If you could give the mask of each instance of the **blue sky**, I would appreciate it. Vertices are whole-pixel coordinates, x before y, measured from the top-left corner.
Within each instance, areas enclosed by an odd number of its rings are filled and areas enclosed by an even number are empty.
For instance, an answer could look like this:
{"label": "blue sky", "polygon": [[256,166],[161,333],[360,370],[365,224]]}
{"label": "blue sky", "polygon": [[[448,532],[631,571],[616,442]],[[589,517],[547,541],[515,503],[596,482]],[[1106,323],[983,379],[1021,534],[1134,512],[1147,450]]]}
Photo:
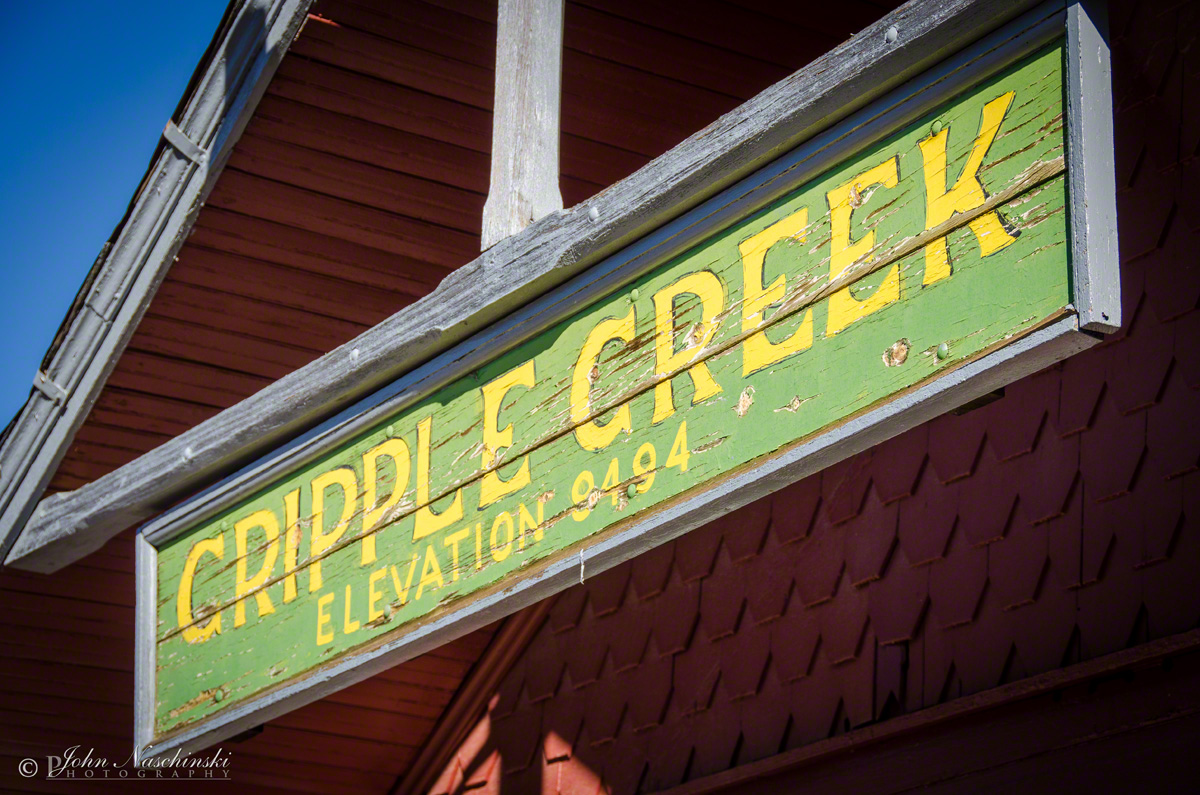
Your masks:
{"label": "blue sky", "polygon": [[119,222],[150,161],[162,129],[180,99],[223,14],[227,0],[111,0],[107,2],[6,2],[0,29],[0,101],[4,110],[0,130],[0,241],[0,270],[4,287],[0,292],[0,332],[5,350],[0,375],[0,429],[23,406],[36,371],[96,255]]}

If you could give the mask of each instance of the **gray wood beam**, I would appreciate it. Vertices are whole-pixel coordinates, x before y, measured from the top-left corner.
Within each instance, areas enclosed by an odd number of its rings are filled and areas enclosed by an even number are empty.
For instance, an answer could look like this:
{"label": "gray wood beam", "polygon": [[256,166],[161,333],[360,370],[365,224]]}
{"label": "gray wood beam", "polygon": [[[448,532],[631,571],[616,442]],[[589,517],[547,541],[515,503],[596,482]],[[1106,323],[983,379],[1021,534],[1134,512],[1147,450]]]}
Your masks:
{"label": "gray wood beam", "polygon": [[1113,333],[1121,327],[1121,299],[1118,274],[1119,261],[1115,174],[1115,158],[1111,82],[1111,56],[1108,40],[1107,8],[1104,0],[1079,0],[1068,7],[1067,35],[1069,43],[1067,65],[1068,93],[1068,150],[1082,167],[1072,172],[1069,194],[1074,218],[1080,219],[1071,227],[1076,299],[1082,328],[1102,333]]}
{"label": "gray wood beam", "polygon": [[912,0],[833,50],[709,125],[633,174],[573,209],[550,213],[516,235],[504,239],[446,278],[434,292],[312,363],[91,484],[43,500],[10,553],[5,565],[36,571],[54,571],[101,547],[108,539],[246,465],[480,331],[710,197],[1036,4],[1031,0]]}
{"label": "gray wood beam", "polygon": [[236,0],[227,12],[204,64],[197,72],[185,101],[166,125],[160,145],[126,217],[103,248],[33,383],[35,388],[0,444],[0,561],[17,540],[145,312],[285,52],[302,25],[312,0]]}
{"label": "gray wood beam", "polygon": [[564,0],[503,0],[499,3],[490,188],[483,212],[482,250],[526,228],[531,222],[563,208],[559,180],[560,106]]}

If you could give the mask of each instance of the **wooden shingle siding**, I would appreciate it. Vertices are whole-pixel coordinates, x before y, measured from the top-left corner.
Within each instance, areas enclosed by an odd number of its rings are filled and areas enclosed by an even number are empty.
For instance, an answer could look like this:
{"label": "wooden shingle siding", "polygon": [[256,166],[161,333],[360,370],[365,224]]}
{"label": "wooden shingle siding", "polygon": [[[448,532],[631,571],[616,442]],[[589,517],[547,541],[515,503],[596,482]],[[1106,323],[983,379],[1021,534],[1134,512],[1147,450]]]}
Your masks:
{"label": "wooden shingle siding", "polygon": [[[389,3],[320,1],[270,86],[135,336],[51,483],[50,492],[73,489],[97,478],[351,338],[430,291],[448,272],[475,257],[488,175],[496,9],[489,2]],[[780,3],[714,4],[681,16],[666,4],[568,3],[565,32],[562,162],[562,191],[568,207],[627,175],[690,134],[847,37],[891,5],[860,2],[804,20]],[[751,41],[748,28],[786,48]]]}
{"label": "wooden shingle siding", "polygon": [[461,793],[464,781],[508,792],[724,792],[1042,791],[1063,788],[1164,790],[1194,787],[1194,767],[1184,753],[1200,736],[1200,592],[1200,428],[1193,418],[1200,407],[1200,284],[1192,252],[1200,205],[1189,186],[1200,165],[1200,133],[1195,107],[1200,71],[1180,54],[1194,42],[1200,3],[1144,3],[1110,2],[1124,327],[1102,345],[1007,387],[1003,398],[966,414],[940,417],[560,594],[541,632],[500,687],[485,721],[488,739],[453,757],[436,793]]}
{"label": "wooden shingle siding", "polygon": [[[271,83],[178,257],[57,471],[49,491],[71,490],[100,477],[325,353],[432,290],[449,272],[478,254],[478,228],[488,181],[496,9],[493,4],[321,0]],[[568,2],[565,37],[561,191],[568,206],[586,199],[878,18],[892,3],[843,2],[803,20],[786,3],[707,3],[681,15],[675,3]],[[3,643],[0,676],[0,789],[37,787],[15,773],[17,761],[81,743],[123,759],[132,747],[132,536],[126,532],[83,561],[50,576],[0,571]],[[232,746],[235,781],[267,791],[390,791],[493,636],[488,628],[269,724],[261,734]],[[747,35],[748,25],[768,40]]]}

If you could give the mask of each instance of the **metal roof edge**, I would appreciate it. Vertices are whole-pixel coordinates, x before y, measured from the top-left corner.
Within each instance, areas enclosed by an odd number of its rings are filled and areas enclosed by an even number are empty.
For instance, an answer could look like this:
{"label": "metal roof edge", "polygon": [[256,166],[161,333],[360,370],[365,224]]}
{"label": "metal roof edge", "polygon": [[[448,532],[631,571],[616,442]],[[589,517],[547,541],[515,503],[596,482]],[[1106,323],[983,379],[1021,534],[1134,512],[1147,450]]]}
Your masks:
{"label": "metal roof edge", "polygon": [[34,378],[30,397],[9,425],[0,441],[0,561],[5,558],[23,529],[158,288],[287,49],[302,26],[313,0],[231,0],[213,39],[184,92],[125,215],[93,265]]}

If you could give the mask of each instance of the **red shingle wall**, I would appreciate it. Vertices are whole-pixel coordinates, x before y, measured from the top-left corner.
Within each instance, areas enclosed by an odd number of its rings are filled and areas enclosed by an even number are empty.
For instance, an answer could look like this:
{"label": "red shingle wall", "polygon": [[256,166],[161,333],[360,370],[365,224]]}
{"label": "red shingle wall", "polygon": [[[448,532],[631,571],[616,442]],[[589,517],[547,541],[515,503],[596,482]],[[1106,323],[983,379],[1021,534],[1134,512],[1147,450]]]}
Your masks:
{"label": "red shingle wall", "polygon": [[[10,569],[0,570],[0,792],[64,792],[111,791],[120,784],[98,781],[47,779],[47,756],[64,756],[68,748],[79,745],[78,756],[102,757],[130,773],[134,719],[134,549],[132,532],[126,532],[80,562],[49,576]],[[219,743],[230,763],[229,778],[239,792],[276,793],[389,792],[396,780],[404,774],[463,679],[489,643],[495,628],[490,626],[271,721],[253,738]],[[204,783],[138,781],[128,786],[147,792],[178,792],[179,787],[206,787]],[[25,779],[17,765],[33,758],[41,772]]]}
{"label": "red shingle wall", "polygon": [[662,789],[882,720],[1196,627],[1200,621],[1200,325],[1200,61],[1195,57],[1200,3],[1118,1],[1111,7],[1124,328],[1104,345],[1008,387],[1005,398],[964,416],[944,416],[562,594],[541,632],[501,687],[480,739],[461,750],[436,791],[455,793],[479,784],[507,792],[622,793]]}

